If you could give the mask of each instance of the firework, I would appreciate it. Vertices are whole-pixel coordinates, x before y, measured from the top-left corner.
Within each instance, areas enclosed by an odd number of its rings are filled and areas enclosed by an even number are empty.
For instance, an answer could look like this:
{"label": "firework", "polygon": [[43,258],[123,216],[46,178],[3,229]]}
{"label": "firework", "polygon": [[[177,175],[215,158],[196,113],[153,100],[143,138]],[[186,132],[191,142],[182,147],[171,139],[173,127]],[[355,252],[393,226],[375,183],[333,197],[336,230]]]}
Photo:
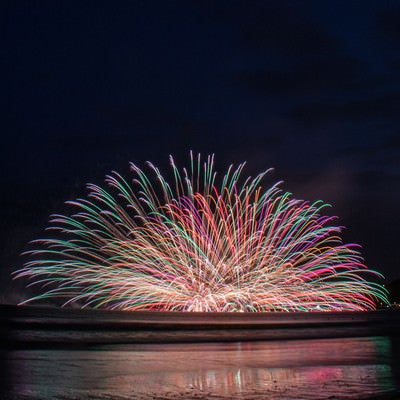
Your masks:
{"label": "firework", "polygon": [[364,266],[357,244],[343,244],[340,235],[341,227],[331,225],[335,217],[324,216],[321,211],[327,205],[322,202],[311,203],[292,198],[291,194],[281,190],[278,182],[264,191],[261,185],[270,169],[254,177],[243,178],[244,164],[229,167],[226,173],[218,181],[214,167],[214,156],[208,156],[204,161],[191,153],[189,168],[179,169],[170,156],[172,178],[168,181],[152,163],[147,163],[148,173],[131,163],[134,176],[130,183],[115,171],[106,177],[106,189],[89,183],[89,197],[67,203],[78,210],[70,215],[53,215],[49,226],[50,238],[35,241],[35,250],[29,252],[30,260],[16,274],[16,278],[28,278],[31,285],[39,285],[42,293],[25,301],[62,297],[64,305],[75,303],[83,307],[133,310],[235,312],[337,310],[373,310],[378,302],[388,302],[385,288],[369,279],[380,275]]}

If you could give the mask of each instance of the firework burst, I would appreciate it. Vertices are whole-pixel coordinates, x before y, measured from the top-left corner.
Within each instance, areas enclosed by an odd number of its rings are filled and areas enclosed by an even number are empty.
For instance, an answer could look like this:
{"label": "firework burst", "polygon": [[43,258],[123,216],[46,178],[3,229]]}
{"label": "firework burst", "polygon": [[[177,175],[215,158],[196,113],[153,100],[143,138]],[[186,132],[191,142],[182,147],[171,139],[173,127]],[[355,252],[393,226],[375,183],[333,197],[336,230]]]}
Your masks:
{"label": "firework burst", "polygon": [[327,205],[321,202],[310,203],[292,198],[291,194],[282,191],[277,183],[264,191],[260,185],[270,169],[253,178],[242,178],[244,165],[230,166],[218,184],[212,155],[204,161],[191,155],[189,168],[179,169],[170,156],[173,177],[169,183],[154,164],[148,163],[149,175],[136,165],[130,164],[135,179],[130,183],[115,172],[106,177],[107,189],[90,184],[88,198],[67,202],[78,210],[69,216],[53,215],[50,224],[51,238],[35,241],[36,249],[29,252],[31,258],[15,276],[30,279],[30,285],[41,285],[42,293],[26,301],[50,298],[64,298],[64,304],[76,303],[84,307],[88,306],[112,309],[174,311],[250,311],[373,310],[378,301],[387,302],[386,290],[380,285],[364,278],[380,274],[365,268],[356,244],[343,244],[340,235],[341,228],[331,224],[334,217],[321,215],[321,210]]}

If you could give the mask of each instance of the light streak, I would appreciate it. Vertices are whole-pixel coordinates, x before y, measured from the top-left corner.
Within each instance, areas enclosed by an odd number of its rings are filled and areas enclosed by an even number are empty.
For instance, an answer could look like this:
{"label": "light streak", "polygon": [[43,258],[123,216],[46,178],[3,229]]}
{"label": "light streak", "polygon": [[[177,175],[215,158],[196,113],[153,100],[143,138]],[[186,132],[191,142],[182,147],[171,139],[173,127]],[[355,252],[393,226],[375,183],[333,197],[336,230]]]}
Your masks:
{"label": "light streak", "polygon": [[269,170],[263,172],[254,178],[242,178],[244,164],[229,167],[219,184],[214,167],[214,156],[208,156],[205,161],[191,153],[190,168],[179,169],[170,156],[173,178],[168,182],[155,165],[148,163],[149,173],[131,163],[134,179],[130,183],[115,171],[106,177],[107,189],[89,183],[88,198],[67,202],[78,211],[69,215],[53,215],[48,230],[52,233],[51,237],[33,242],[37,248],[29,252],[30,260],[14,276],[28,279],[31,285],[39,285],[42,292],[24,302],[62,297],[65,306],[74,302],[82,307],[132,310],[231,312],[289,311],[357,311],[374,309],[379,301],[387,304],[387,294],[384,288],[373,280],[381,275],[365,266],[356,244],[343,244],[340,235],[342,228],[331,224],[336,217],[324,216],[321,212],[327,205],[320,201],[313,203],[292,198],[291,194],[280,190],[278,182],[264,191],[261,185]]}

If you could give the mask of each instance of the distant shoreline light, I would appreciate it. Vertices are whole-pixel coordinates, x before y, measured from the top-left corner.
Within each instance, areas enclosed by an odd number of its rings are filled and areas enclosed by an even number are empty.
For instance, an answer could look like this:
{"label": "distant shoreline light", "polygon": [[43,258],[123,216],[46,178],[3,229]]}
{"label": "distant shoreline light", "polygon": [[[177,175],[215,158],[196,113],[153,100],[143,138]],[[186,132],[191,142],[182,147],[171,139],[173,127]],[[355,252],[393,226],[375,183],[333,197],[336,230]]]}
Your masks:
{"label": "distant shoreline light", "polygon": [[30,259],[22,268],[14,273],[14,277],[28,279],[30,286],[38,286],[42,292],[21,303],[50,299],[63,299],[64,305],[137,311],[263,312],[268,311],[362,311],[375,309],[378,303],[388,304],[387,291],[383,286],[366,278],[383,277],[364,265],[356,244],[343,244],[340,235],[341,227],[331,225],[335,217],[321,215],[321,210],[328,205],[320,201],[312,203],[292,198],[290,193],[281,191],[278,182],[265,190],[261,185],[269,169],[252,178],[243,178],[244,163],[235,167],[231,164],[219,182],[214,167],[214,156],[209,156],[204,160],[190,152],[190,166],[179,169],[170,155],[173,179],[167,180],[153,163],[147,163],[150,173],[131,163],[134,179],[130,183],[115,171],[106,177],[107,189],[90,183],[88,198],[67,202],[77,211],[69,215],[53,215],[48,230],[50,237],[32,242],[36,249],[28,252]]}

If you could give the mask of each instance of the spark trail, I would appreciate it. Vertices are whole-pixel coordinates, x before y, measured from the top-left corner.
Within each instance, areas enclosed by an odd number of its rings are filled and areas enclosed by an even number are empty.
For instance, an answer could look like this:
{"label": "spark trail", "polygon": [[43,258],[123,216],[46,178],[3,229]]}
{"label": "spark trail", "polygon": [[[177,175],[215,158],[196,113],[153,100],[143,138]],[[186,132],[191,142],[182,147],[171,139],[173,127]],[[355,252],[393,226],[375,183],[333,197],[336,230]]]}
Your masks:
{"label": "spark trail", "polygon": [[243,178],[244,164],[229,167],[218,184],[214,166],[214,156],[208,156],[205,161],[191,153],[189,168],[179,169],[171,156],[172,179],[168,181],[152,163],[147,163],[148,173],[131,163],[134,178],[130,183],[115,171],[106,177],[106,189],[89,183],[88,198],[67,202],[78,211],[69,215],[53,215],[48,229],[52,234],[50,238],[34,241],[35,249],[29,252],[30,260],[15,275],[41,287],[41,293],[24,302],[52,298],[62,298],[65,306],[73,302],[85,307],[132,310],[231,312],[339,310],[372,310],[378,302],[388,303],[385,289],[371,279],[381,274],[366,268],[356,244],[343,244],[340,236],[341,228],[332,224],[335,217],[323,215],[322,211],[327,205],[320,201],[312,204],[292,198],[291,194],[281,190],[278,182],[264,191],[261,185],[269,169],[254,177]]}

